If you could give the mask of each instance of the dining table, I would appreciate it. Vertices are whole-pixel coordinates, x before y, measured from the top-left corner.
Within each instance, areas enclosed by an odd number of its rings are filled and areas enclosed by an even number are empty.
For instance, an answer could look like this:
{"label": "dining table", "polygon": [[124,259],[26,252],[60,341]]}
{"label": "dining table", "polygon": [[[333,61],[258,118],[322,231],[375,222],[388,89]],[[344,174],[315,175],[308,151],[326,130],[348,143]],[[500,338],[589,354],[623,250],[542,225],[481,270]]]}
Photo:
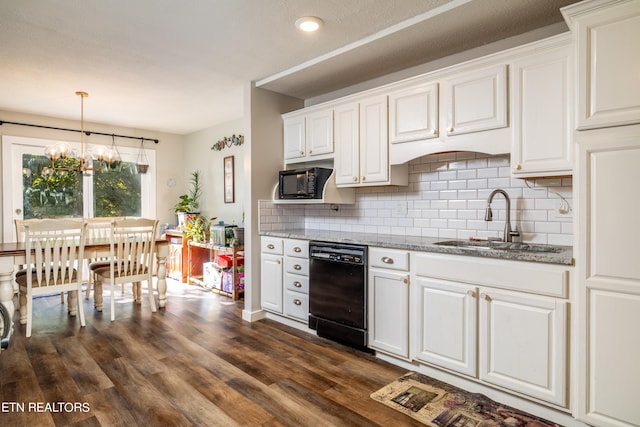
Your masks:
{"label": "dining table", "polygon": [[[17,291],[17,285],[14,289],[14,284],[13,275],[17,268],[26,262],[26,244],[23,242],[5,242],[0,244],[0,303],[5,306],[12,320],[15,309],[13,298]],[[158,307],[165,307],[167,298],[166,297],[167,288],[166,279],[166,258],[168,254],[169,246],[169,241],[162,239],[157,239],[155,243],[157,287],[158,297]],[[108,258],[110,255],[110,244],[108,239],[89,239],[85,242],[84,259]]]}

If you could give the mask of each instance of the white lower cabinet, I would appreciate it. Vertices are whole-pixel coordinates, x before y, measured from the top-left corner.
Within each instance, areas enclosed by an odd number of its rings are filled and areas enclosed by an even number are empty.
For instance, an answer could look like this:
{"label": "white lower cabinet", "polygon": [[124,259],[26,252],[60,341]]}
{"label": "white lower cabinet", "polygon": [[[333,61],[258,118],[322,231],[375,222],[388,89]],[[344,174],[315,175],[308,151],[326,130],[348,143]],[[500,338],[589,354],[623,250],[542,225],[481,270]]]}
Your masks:
{"label": "white lower cabinet", "polygon": [[308,300],[309,279],[308,240],[286,239],[265,236],[261,238],[261,305],[264,310],[282,315],[306,323],[308,322],[309,299]]}
{"label": "white lower cabinet", "polygon": [[283,288],[283,246],[282,239],[271,237],[261,237],[261,305],[263,309],[278,313],[283,313],[283,300],[282,296]]}
{"label": "white lower cabinet", "polygon": [[[417,267],[412,275],[412,354],[414,359],[466,375],[488,383],[567,408],[568,287],[569,271],[561,266],[549,266],[513,261],[488,260],[421,253],[415,253],[411,264]],[[508,289],[512,282],[521,287],[515,291]],[[540,280],[540,289],[536,287],[536,280]],[[537,291],[547,295],[536,295]]]}
{"label": "white lower cabinet", "polygon": [[409,293],[408,252],[389,249],[369,247],[368,305],[368,323],[369,345],[373,349],[405,359],[409,358]]}
{"label": "white lower cabinet", "polygon": [[289,317],[307,323],[309,314],[309,274],[308,241],[295,239],[284,239],[285,266],[283,303],[284,305],[284,314]]}
{"label": "white lower cabinet", "polygon": [[480,380],[526,394],[530,396],[562,406],[566,406],[566,389],[567,326],[568,302],[562,299],[491,289],[479,288],[479,376]]}
{"label": "white lower cabinet", "polygon": [[425,277],[418,277],[415,281],[415,292],[413,296],[416,315],[416,326],[419,333],[416,337],[415,344],[416,348],[415,355],[416,359],[471,376],[477,376],[476,350],[477,330],[477,304],[476,297],[477,291],[475,286],[449,281]]}

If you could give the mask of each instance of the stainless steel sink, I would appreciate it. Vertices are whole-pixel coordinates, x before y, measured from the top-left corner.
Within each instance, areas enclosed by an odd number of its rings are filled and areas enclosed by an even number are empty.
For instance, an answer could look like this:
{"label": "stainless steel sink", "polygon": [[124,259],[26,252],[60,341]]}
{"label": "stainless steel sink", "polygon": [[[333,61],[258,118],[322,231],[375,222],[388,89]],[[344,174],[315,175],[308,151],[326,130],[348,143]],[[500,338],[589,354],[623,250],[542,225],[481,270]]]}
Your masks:
{"label": "stainless steel sink", "polygon": [[506,242],[498,241],[483,241],[461,240],[449,240],[434,243],[437,245],[480,250],[491,250],[514,251],[526,252],[545,253],[560,253],[562,249],[554,246],[529,244],[525,243]]}

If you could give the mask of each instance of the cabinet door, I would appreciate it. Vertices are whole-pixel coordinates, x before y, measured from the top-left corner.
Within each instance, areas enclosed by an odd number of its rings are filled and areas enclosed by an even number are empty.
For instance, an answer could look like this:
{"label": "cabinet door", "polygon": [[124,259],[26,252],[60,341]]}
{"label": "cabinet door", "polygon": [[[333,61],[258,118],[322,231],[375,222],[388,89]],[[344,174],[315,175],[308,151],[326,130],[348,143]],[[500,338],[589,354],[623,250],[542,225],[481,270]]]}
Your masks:
{"label": "cabinet door", "polygon": [[562,406],[567,406],[566,388],[567,380],[567,301],[560,299],[494,290],[481,289],[480,298],[479,329],[479,378],[484,381],[501,386]]}
{"label": "cabinet door", "polygon": [[284,159],[286,160],[302,158],[306,155],[305,148],[306,150],[306,144],[305,140],[306,134],[305,117],[303,114],[298,116],[283,118],[284,132]]}
{"label": "cabinet door", "polygon": [[369,344],[372,348],[404,358],[409,358],[409,279],[408,274],[375,269],[369,269],[368,307],[369,313]]}
{"label": "cabinet door", "polygon": [[307,154],[309,157],[332,153],[334,152],[334,144],[333,109],[314,112],[309,114],[306,119],[306,142]]}
{"label": "cabinet door", "polygon": [[358,104],[350,104],[337,107],[334,110],[335,124],[335,147],[334,170],[335,178],[337,186],[353,185],[360,182],[359,127],[359,113]]}
{"label": "cabinet door", "polygon": [[282,256],[262,253],[261,258],[261,304],[264,309],[278,313],[283,313],[283,267]]}
{"label": "cabinet door", "polygon": [[570,64],[570,45],[560,48],[547,52],[530,56],[514,62],[513,71],[513,103],[512,116],[513,120],[512,173],[517,177],[572,175],[573,160],[572,137],[573,128],[572,121],[572,68]]}
{"label": "cabinet door", "polygon": [[430,83],[421,85],[390,94],[389,97],[389,135],[390,144],[417,140],[429,139],[438,137],[438,83]]}
{"label": "cabinet door", "polygon": [[423,277],[416,277],[416,295],[411,298],[417,306],[413,309],[417,316],[415,320],[417,336],[411,338],[415,343],[415,357],[420,360],[475,377],[477,370],[476,360],[477,314],[477,305],[476,290],[474,286],[455,282]]}
{"label": "cabinet door", "polygon": [[389,181],[389,160],[388,127],[387,96],[377,96],[379,97],[369,98],[360,103],[360,184],[371,184],[384,183]]}
{"label": "cabinet door", "polygon": [[580,298],[587,305],[580,313],[580,330],[585,334],[579,336],[581,343],[577,353],[580,357],[579,418],[592,426],[640,426],[640,365],[637,360],[640,353],[640,334],[637,329],[640,324],[640,268],[639,257],[640,227],[637,222],[640,205],[637,188],[640,178],[640,128],[628,126],[611,131],[607,129],[588,131],[578,145],[580,178],[578,192],[580,196],[579,236],[586,236],[580,241],[577,261]]}
{"label": "cabinet door", "polygon": [[443,101],[446,106],[446,128],[448,136],[500,128],[508,126],[507,89],[507,65],[502,65],[481,70],[478,70],[449,78],[443,83]]}
{"label": "cabinet door", "polygon": [[[638,79],[638,71],[640,67],[640,50],[635,44],[640,38],[640,2],[632,0],[620,3],[611,8],[598,6],[593,12],[585,13],[575,18],[576,22],[578,70],[578,129],[584,129],[640,123],[640,85]],[[579,10],[581,5],[575,8]]]}

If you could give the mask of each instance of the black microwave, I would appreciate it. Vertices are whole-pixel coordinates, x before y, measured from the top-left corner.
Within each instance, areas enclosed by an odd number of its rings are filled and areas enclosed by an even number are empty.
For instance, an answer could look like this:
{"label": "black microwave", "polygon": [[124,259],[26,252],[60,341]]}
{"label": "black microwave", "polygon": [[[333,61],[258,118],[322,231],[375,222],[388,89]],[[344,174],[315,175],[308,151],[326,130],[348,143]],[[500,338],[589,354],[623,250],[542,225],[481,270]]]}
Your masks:
{"label": "black microwave", "polygon": [[314,167],[310,168],[279,171],[279,199],[322,199],[324,187],[333,170],[326,168]]}

